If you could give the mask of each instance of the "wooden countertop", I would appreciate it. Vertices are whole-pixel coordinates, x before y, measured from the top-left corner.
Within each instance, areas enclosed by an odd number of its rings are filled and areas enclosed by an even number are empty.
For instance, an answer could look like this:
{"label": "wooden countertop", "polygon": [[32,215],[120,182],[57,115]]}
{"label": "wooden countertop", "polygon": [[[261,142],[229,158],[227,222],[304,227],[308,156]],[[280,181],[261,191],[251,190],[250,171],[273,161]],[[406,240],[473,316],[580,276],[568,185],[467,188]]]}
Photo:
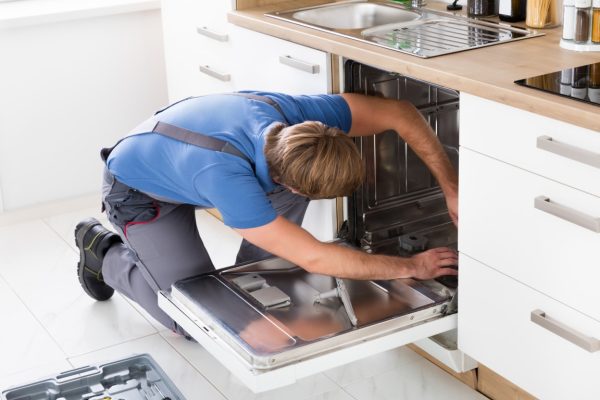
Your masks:
{"label": "wooden countertop", "polygon": [[[515,80],[525,78],[600,61],[600,52],[575,52],[559,48],[561,28],[543,30],[547,35],[427,59],[423,59],[339,36],[264,16],[266,12],[278,11],[326,3],[318,0],[294,0],[285,2],[233,11],[228,16],[230,22],[243,27],[348,58],[377,67],[468,93],[600,132],[600,107],[516,85]],[[433,3],[429,1],[428,7],[441,10],[445,3]]]}

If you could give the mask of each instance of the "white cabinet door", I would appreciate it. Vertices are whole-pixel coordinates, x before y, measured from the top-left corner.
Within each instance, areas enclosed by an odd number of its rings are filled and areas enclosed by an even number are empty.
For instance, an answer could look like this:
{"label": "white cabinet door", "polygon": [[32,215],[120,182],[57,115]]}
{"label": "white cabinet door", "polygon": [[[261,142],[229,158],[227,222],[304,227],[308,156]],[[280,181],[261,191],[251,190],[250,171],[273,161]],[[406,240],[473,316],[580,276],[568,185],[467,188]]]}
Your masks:
{"label": "white cabinet door", "polygon": [[234,60],[232,81],[236,90],[255,90],[274,91],[292,94],[321,94],[330,92],[330,66],[329,57],[327,53],[232,25],[231,31],[232,41],[232,50],[235,56]]}
{"label": "white cabinet door", "polygon": [[[513,278],[600,321],[600,291],[596,288],[600,277],[598,265],[598,250],[600,246],[600,233],[588,228],[600,228],[600,198],[599,198],[461,147],[460,169],[461,173],[459,250]],[[587,221],[591,226],[587,228],[583,226]]]}
{"label": "white cabinet door", "polygon": [[[600,398],[600,381],[598,377],[600,370],[600,323],[468,257],[461,253],[460,262],[458,331],[459,347],[464,352],[538,398],[546,400],[560,400],[569,399],[588,400]],[[586,347],[589,343],[592,348],[584,349],[580,345]]]}
{"label": "white cabinet door", "polygon": [[596,132],[495,102],[461,92],[460,100],[461,122],[460,146],[466,147],[565,184],[585,191],[600,197],[600,132]]}
{"label": "white cabinet door", "polygon": [[189,96],[232,91],[230,64],[231,53],[228,29],[230,25],[226,21],[226,12],[231,9],[231,2],[222,0],[197,1],[191,0],[162,0],[162,10],[163,30],[169,94],[169,101],[173,102]]}

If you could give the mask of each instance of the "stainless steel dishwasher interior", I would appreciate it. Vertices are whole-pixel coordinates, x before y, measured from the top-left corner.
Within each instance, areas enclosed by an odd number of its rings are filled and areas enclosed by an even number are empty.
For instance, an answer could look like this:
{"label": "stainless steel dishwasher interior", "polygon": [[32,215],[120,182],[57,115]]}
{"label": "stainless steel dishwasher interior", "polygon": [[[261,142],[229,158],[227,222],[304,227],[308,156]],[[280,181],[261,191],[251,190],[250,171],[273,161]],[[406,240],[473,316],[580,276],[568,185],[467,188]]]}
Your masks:
{"label": "stainless steel dishwasher interior", "polygon": [[508,25],[468,18],[453,14],[422,8],[413,8],[383,0],[350,0],[350,1],[331,3],[317,6],[266,13],[266,16],[282,20],[408,54],[424,58],[437,56],[539,36],[543,33],[518,28]]}

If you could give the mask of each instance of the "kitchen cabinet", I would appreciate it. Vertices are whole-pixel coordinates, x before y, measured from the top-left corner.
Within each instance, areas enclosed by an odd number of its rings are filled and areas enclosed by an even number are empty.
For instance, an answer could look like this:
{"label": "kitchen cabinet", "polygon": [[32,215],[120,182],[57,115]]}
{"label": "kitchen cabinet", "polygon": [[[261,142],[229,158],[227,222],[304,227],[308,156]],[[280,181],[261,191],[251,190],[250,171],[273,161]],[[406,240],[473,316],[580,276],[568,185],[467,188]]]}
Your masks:
{"label": "kitchen cabinet", "polygon": [[230,68],[231,62],[231,50],[229,34],[230,25],[226,21],[226,13],[233,8],[233,2],[229,0],[205,0],[201,1],[187,0],[162,0],[162,18],[169,101],[173,102],[189,96],[220,92],[228,92],[233,90]]}
{"label": "kitchen cabinet", "polygon": [[[460,252],[459,347],[463,351],[532,394],[543,399],[596,398],[600,395],[600,384],[594,377],[600,366],[600,315],[596,306],[600,300],[595,284],[598,278],[596,253],[600,243],[600,196],[597,159],[600,152],[600,134],[463,93],[461,97],[460,178],[460,211],[459,248]],[[493,124],[481,124],[493,120]]]}
{"label": "kitchen cabinet", "polygon": [[232,33],[232,49],[234,53],[234,61],[231,66],[233,73],[233,83],[236,90],[252,90],[277,91],[292,94],[320,94],[330,92],[330,57],[327,53],[304,46],[232,25],[230,29]]}

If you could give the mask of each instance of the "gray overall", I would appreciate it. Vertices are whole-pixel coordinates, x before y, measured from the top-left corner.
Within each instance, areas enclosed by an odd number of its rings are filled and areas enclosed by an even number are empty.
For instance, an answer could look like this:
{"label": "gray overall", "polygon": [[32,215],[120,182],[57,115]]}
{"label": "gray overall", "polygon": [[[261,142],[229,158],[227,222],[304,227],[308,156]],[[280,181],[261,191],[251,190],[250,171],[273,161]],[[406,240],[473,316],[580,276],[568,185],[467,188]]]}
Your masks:
{"label": "gray overall", "polygon": [[[120,235],[124,243],[112,246],[105,256],[102,269],[105,282],[119,292],[141,305],[148,313],[165,326],[182,334],[186,333],[157,305],[157,291],[170,288],[173,283],[179,280],[215,270],[196,227],[195,205],[173,203],[159,200],[117,181],[106,167],[103,179],[102,200],[109,220]],[[136,128],[129,135],[152,132],[201,147],[230,153],[250,161],[240,152],[228,143],[177,127],[159,122],[158,115],[162,110]],[[288,190],[281,188],[267,195],[278,214],[299,225],[302,221],[310,199],[292,193]],[[236,263],[268,258],[270,254],[244,240],[237,255]],[[270,99],[259,96],[234,93],[259,101],[267,102],[280,111],[279,107]],[[110,154],[111,148],[102,150],[103,160]]]}

